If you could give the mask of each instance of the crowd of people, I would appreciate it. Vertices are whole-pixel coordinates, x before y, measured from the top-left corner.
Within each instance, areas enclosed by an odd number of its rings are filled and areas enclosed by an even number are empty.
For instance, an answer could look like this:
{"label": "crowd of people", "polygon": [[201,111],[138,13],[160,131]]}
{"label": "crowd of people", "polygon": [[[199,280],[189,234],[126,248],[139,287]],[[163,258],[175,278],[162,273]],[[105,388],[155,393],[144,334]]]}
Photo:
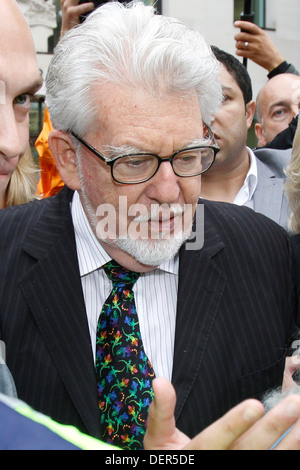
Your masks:
{"label": "crowd of people", "polygon": [[[62,33],[46,76],[46,109],[43,129],[36,143],[40,161],[40,180],[28,149],[28,119],[31,98],[42,83],[30,30],[15,0],[1,0],[0,78],[5,84],[5,103],[0,105],[0,217],[1,243],[0,338],[6,349],[0,367],[0,448],[166,450],[239,449],[299,449],[300,396],[293,375],[297,369],[293,360],[299,333],[299,220],[300,148],[298,118],[299,102],[294,103],[294,86],[300,79],[294,66],[286,62],[265,32],[253,24],[237,21],[236,54],[255,61],[268,71],[268,81],[254,102],[250,74],[237,58],[213,45],[208,45],[202,35],[177,20],[156,14],[154,8],[139,2],[106,2],[90,13],[81,24],[80,17],[93,9],[93,3],[62,0]],[[247,135],[257,109],[257,149],[247,147]],[[264,396],[276,393],[276,404],[265,414]],[[203,238],[200,248],[194,239]],[[283,387],[287,396],[277,391]]]}

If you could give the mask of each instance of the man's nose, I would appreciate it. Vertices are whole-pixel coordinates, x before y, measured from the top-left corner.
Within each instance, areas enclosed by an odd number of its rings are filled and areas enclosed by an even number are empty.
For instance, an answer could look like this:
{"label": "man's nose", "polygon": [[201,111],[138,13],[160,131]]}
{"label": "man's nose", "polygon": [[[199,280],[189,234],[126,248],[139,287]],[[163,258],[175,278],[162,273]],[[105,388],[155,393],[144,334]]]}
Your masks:
{"label": "man's nose", "polygon": [[162,203],[169,204],[177,202],[180,192],[180,187],[178,181],[179,177],[175,175],[172,166],[170,162],[166,161],[167,162],[162,162],[156,174],[149,180],[149,184],[147,190],[147,196],[152,199],[156,200],[157,202]]}
{"label": "man's nose", "polygon": [[24,143],[20,134],[20,126],[16,119],[13,111],[10,107],[0,103],[0,154],[6,158],[12,158],[20,155],[24,149]]}

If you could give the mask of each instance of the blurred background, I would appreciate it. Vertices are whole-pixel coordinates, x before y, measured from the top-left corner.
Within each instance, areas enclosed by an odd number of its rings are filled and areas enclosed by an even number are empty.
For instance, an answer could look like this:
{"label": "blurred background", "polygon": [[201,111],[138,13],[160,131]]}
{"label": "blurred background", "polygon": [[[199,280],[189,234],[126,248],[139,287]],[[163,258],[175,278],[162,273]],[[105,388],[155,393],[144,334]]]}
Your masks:
{"label": "blurred background", "polygon": [[[239,19],[244,7],[244,0],[159,0],[155,2],[151,0],[140,0],[147,4],[155,4],[158,12],[168,16],[173,16],[185,22],[188,26],[201,32],[209,43],[235,55],[235,45],[234,36],[238,31],[233,25],[234,21]],[[267,31],[273,41],[287,61],[300,70],[300,0],[253,0],[254,22]],[[17,0],[31,28],[34,37],[39,66],[45,78],[47,71],[48,65],[59,37],[61,22],[60,0]],[[42,88],[32,105],[30,116],[30,134],[31,144],[34,152],[34,143],[42,127],[44,108],[44,88]],[[254,98],[267,79],[267,71],[249,60],[247,67],[253,83],[253,94]],[[252,129],[249,133],[248,143],[250,147],[255,147],[255,137]]]}

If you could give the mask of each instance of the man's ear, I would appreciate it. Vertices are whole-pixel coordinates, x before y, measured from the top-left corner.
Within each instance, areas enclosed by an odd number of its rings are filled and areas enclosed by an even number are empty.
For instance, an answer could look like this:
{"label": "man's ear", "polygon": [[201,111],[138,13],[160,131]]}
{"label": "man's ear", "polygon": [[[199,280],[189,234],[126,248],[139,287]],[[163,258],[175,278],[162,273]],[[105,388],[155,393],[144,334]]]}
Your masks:
{"label": "man's ear", "polygon": [[256,146],[260,147],[265,146],[267,143],[267,139],[265,138],[263,126],[261,123],[256,123],[255,126],[255,133],[258,140],[258,145]]}
{"label": "man's ear", "polygon": [[252,124],[255,112],[256,105],[254,100],[250,100],[246,105],[246,113],[247,127],[249,130]]}
{"label": "man's ear", "polygon": [[70,188],[74,190],[80,190],[80,182],[78,172],[76,153],[71,137],[65,132],[53,129],[50,133],[48,139],[49,147],[54,157],[57,169],[62,179],[66,185]]}

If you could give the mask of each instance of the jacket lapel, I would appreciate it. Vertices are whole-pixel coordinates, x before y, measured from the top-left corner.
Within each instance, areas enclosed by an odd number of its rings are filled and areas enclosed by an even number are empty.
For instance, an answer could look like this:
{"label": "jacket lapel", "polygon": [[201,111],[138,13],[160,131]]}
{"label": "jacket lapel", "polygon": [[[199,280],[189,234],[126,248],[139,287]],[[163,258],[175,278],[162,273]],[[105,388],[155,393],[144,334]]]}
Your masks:
{"label": "jacket lapel", "polygon": [[205,355],[206,347],[210,339],[210,334],[218,312],[218,307],[224,291],[226,278],[224,274],[214,261],[213,257],[224,248],[224,244],[216,231],[208,219],[208,213],[205,213],[204,247],[200,250],[187,249],[188,244],[180,250],[179,280],[176,325],[173,374],[172,381],[177,394],[177,401],[175,415],[177,420],[192,388]]}
{"label": "jacket lapel", "polygon": [[[276,177],[272,170],[258,160],[257,159],[258,173],[258,178],[257,187],[253,197],[254,205],[254,210],[257,212],[262,213],[276,222],[280,224],[281,215],[283,207],[283,191],[284,179]],[[287,207],[285,207],[286,211]]]}
{"label": "jacket lapel", "polygon": [[96,384],[91,346],[79,272],[74,234],[70,212],[69,200],[71,196],[70,191],[63,189],[59,195],[49,205],[47,214],[43,214],[38,222],[24,243],[24,250],[38,261],[21,280],[21,288],[38,327],[68,392],[89,433],[99,436],[99,426]]}

